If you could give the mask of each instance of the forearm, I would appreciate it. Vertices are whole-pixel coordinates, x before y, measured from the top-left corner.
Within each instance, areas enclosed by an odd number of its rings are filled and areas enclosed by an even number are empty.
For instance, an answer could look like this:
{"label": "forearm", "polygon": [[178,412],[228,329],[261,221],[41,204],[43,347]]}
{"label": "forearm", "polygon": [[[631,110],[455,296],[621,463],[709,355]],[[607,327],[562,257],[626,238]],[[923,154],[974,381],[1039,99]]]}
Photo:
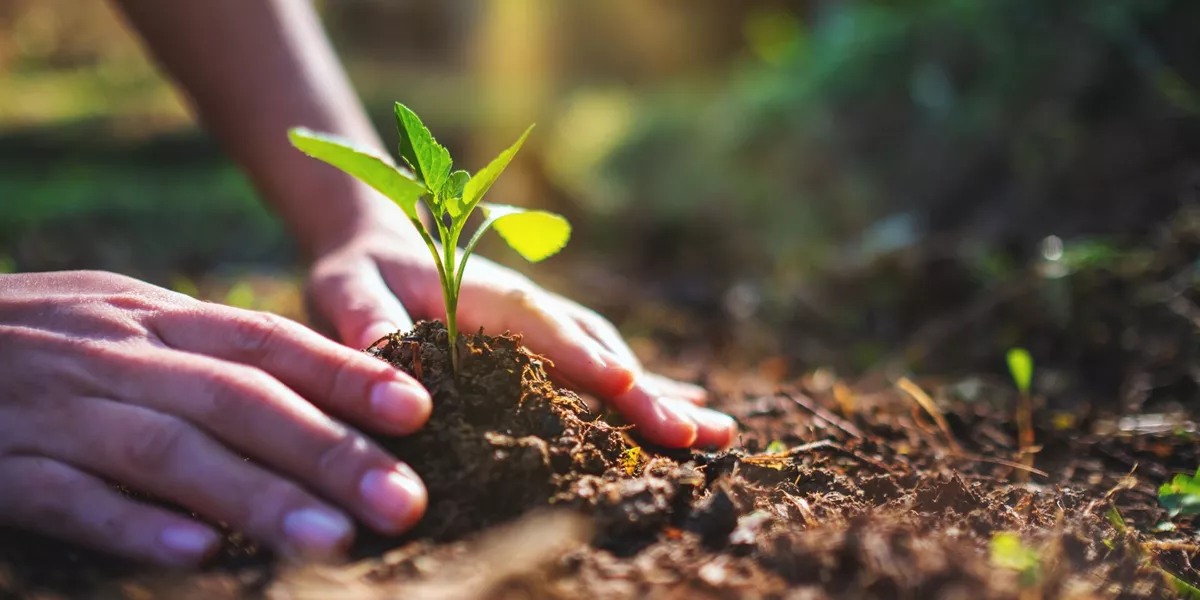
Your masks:
{"label": "forearm", "polygon": [[304,251],[311,256],[372,221],[381,210],[390,210],[387,201],[360,183],[334,169],[311,161],[288,146],[286,134],[289,127],[300,125],[341,135],[370,147],[382,147],[323,30],[309,0],[115,0],[162,64],[185,90],[200,120],[247,172],[264,197],[284,219]]}

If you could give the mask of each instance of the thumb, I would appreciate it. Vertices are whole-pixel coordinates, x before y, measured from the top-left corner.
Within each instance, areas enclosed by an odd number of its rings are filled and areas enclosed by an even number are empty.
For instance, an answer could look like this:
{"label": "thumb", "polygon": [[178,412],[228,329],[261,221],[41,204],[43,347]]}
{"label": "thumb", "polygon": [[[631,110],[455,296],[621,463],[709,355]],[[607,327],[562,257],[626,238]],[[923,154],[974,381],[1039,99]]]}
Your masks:
{"label": "thumb", "polygon": [[382,278],[376,266],[372,263],[357,264],[315,269],[309,283],[309,293],[317,314],[329,323],[344,344],[357,348],[365,348],[389,333],[410,329],[413,324],[412,319]]}

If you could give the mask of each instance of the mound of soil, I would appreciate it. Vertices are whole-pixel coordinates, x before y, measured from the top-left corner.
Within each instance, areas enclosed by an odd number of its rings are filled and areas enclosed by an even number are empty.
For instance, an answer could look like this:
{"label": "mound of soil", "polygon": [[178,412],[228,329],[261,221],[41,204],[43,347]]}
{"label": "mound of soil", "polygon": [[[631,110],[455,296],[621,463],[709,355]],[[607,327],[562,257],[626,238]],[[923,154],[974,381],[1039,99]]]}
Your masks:
{"label": "mound of soil", "polygon": [[[427,426],[412,436],[378,439],[385,448],[412,466],[427,484],[430,496],[429,512],[411,535],[439,541],[450,540],[552,504],[598,507],[622,480],[641,470],[644,462],[623,430],[591,414],[585,402],[575,393],[552,384],[545,370],[546,360],[523,349],[520,336],[464,335],[460,341],[460,370],[451,372],[446,328],[439,322],[423,321],[410,332],[392,334],[365,350],[420,380],[433,396],[433,412]],[[374,540],[364,545],[371,551],[388,542]],[[658,485],[674,496],[676,485],[664,482]]]}

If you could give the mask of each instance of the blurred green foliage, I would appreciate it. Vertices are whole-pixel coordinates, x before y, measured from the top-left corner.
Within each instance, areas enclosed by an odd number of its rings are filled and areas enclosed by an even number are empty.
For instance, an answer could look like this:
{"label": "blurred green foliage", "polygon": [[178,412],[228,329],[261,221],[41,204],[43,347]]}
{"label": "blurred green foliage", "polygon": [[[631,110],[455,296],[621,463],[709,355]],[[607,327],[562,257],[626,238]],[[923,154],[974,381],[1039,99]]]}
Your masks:
{"label": "blurred green foliage", "polygon": [[175,271],[202,273],[229,262],[289,262],[295,254],[283,231],[260,202],[242,174],[230,164],[203,159],[189,163],[157,164],[150,168],[138,161],[112,161],[93,157],[54,161],[39,168],[0,166],[0,198],[6,198],[0,220],[0,249],[7,269],[53,269],[98,268],[149,276],[158,280]]}
{"label": "blurred green foliage", "polygon": [[[632,136],[605,162],[606,184],[595,191],[612,216],[634,211],[654,221],[709,220],[726,234],[703,251],[741,256],[741,265],[764,265],[768,275],[795,274],[919,242],[929,232],[971,226],[995,244],[1012,237],[1035,240],[1050,233],[1080,235],[1117,232],[1163,216],[1150,202],[1137,211],[1140,191],[1118,197],[1104,181],[1148,170],[1145,161],[1171,161],[1150,122],[1189,134],[1196,129],[1195,75],[1200,72],[1199,45],[1188,31],[1200,13],[1195,3],[1165,0],[1043,1],[917,0],[913,1],[827,3],[802,22],[791,12],[754,13],[745,26],[752,55],[721,82],[686,85],[677,81],[637,99]],[[1124,208],[1105,215],[1106,208],[1122,203]]]}
{"label": "blurred green foliage", "polygon": [[993,565],[1000,568],[1008,569],[1018,572],[1022,587],[1028,587],[1036,585],[1041,577],[1041,557],[1039,551],[1024,544],[1019,534],[1014,532],[998,532],[993,535],[989,545],[990,560]]}
{"label": "blurred green foliage", "polygon": [[1171,481],[1161,485],[1158,494],[1158,499],[1161,506],[1166,509],[1171,517],[1200,515],[1200,468],[1193,476],[1183,474],[1176,475]]}

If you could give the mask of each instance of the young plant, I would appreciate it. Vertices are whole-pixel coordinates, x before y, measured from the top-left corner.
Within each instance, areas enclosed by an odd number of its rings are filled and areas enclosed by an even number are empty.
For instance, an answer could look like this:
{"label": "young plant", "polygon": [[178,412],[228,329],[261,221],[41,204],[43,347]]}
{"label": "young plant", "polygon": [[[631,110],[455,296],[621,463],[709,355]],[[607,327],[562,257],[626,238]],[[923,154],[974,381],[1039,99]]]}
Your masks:
{"label": "young plant", "polygon": [[1033,408],[1030,394],[1033,369],[1033,360],[1029,352],[1023,348],[1011,348],[1007,354],[1007,361],[1010,373],[1019,393],[1019,401],[1017,413],[1019,444],[1022,456],[1022,463],[1026,466],[1032,466],[1032,453],[1035,441],[1032,417]]}
{"label": "young plant", "polygon": [[1018,534],[1014,532],[996,532],[989,543],[989,552],[990,562],[997,567],[1013,570],[1019,573],[1021,585],[1027,588],[1037,585],[1041,577],[1042,557],[1036,549],[1025,545]]}
{"label": "young plant", "polygon": [[1162,485],[1158,493],[1158,500],[1161,506],[1166,509],[1171,517],[1200,515],[1200,468],[1194,476],[1183,474],[1176,475],[1171,481]]}
{"label": "young plant", "polygon": [[[361,147],[348,140],[303,128],[294,128],[289,131],[290,142],[305,154],[336,167],[369,185],[395,202],[417,229],[432,255],[441,279],[452,364],[456,371],[459,365],[456,313],[463,274],[469,257],[483,234],[493,227],[511,248],[527,260],[537,262],[554,255],[565,245],[570,235],[570,226],[564,217],[550,212],[482,202],[483,197],[520,149],[533,127],[526,130],[517,141],[473,176],[462,170],[453,170],[449,151],[437,142],[414,112],[397,102],[395,112],[400,139],[399,153],[411,171],[398,166],[389,158]],[[478,207],[485,217],[459,255],[458,244],[468,219]],[[418,211],[419,201],[424,202],[432,217],[428,228]],[[440,247],[433,237],[433,231],[437,232]]]}

